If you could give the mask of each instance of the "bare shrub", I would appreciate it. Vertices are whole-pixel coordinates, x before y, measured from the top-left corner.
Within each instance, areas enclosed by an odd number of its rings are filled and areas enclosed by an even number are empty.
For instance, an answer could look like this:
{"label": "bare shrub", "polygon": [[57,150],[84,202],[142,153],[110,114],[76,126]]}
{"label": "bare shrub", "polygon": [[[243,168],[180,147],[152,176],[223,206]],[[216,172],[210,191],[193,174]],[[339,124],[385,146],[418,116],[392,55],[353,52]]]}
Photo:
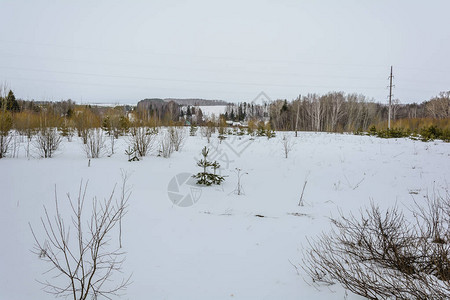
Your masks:
{"label": "bare shrub", "polygon": [[164,132],[166,131],[162,132],[159,138],[159,156],[161,156],[165,158],[169,158],[171,154],[172,154],[174,150],[173,145],[171,140],[171,136],[169,132]]}
{"label": "bare shrub", "polygon": [[137,152],[138,156],[143,157],[147,155],[152,148],[155,141],[156,131],[150,128],[144,127],[130,127],[130,146]]}
{"label": "bare shrub", "polygon": [[45,127],[40,129],[35,139],[34,144],[40,156],[44,158],[51,158],[56,150],[58,149],[62,140],[61,136],[57,132],[56,128]]}
{"label": "bare shrub", "polygon": [[21,136],[21,138],[26,138],[25,147],[26,157],[30,159],[30,147],[32,144],[33,137],[35,136],[39,127],[39,117],[35,114],[27,112],[22,112],[20,113],[16,113],[14,119],[14,126],[16,130]]}
{"label": "bare shrub", "polygon": [[238,195],[245,195],[242,183],[242,178],[244,175],[248,175],[248,173],[246,172],[241,172],[244,171],[240,168],[235,168],[235,172],[237,176],[237,185],[234,191],[233,192]]}
{"label": "bare shrub", "polygon": [[295,144],[295,141],[293,140],[291,135],[287,134],[283,134],[282,138],[280,140],[285,158],[288,158],[288,155],[292,150]]}
{"label": "bare shrub", "polygon": [[60,297],[73,297],[73,299],[96,299],[101,296],[110,299],[112,295],[117,295],[129,285],[131,278],[118,280],[113,275],[121,270],[125,254],[118,249],[111,249],[110,244],[112,240],[110,236],[114,228],[119,224],[125,213],[128,198],[126,194],[122,194],[123,199],[114,201],[114,188],[109,198],[102,201],[93,198],[91,212],[85,215],[85,199],[87,184],[81,183],[77,199],[74,202],[68,194],[68,198],[71,210],[71,216],[64,217],[63,211],[60,210],[61,205],[55,193],[55,212],[52,216],[44,205],[45,216],[41,220],[44,234],[44,238],[38,238],[37,234],[29,223],[35,243],[33,252],[50,265],[49,269],[46,273],[51,280],[42,282],[45,291]]}
{"label": "bare shrub", "polygon": [[186,134],[184,127],[178,127],[171,126],[168,130],[172,146],[175,151],[180,151],[185,142]]}
{"label": "bare shrub", "polygon": [[87,158],[100,158],[103,153],[105,149],[105,138],[101,129],[97,128],[95,129],[89,129],[87,135],[87,139],[85,144],[83,144],[84,150],[87,156]]}
{"label": "bare shrub", "polygon": [[[322,282],[331,284],[337,281],[347,289],[354,293],[370,299],[385,299],[389,298],[402,299],[448,299],[450,295],[450,260],[449,215],[450,199],[448,195],[445,199],[440,197],[428,203],[428,208],[419,209],[416,218],[417,224],[413,225],[407,221],[403,213],[395,207],[382,212],[378,207],[374,205],[362,212],[358,218],[353,215],[332,220],[335,229],[327,234],[323,234],[316,240],[309,241],[310,249],[304,253],[303,268],[315,283]],[[436,215],[447,216],[438,220],[443,226],[429,226],[436,223]],[[438,229],[439,240],[435,239],[436,235],[432,228]]]}
{"label": "bare shrub", "polygon": [[21,143],[22,137],[17,131],[13,131],[13,132],[11,135],[11,140],[10,144],[11,148],[10,154],[12,158],[16,158],[18,157]]}
{"label": "bare shrub", "polygon": [[210,141],[212,134],[213,133],[215,128],[211,126],[203,126],[201,127],[200,128],[200,132],[202,137],[206,137],[207,138],[207,142],[210,143]]}

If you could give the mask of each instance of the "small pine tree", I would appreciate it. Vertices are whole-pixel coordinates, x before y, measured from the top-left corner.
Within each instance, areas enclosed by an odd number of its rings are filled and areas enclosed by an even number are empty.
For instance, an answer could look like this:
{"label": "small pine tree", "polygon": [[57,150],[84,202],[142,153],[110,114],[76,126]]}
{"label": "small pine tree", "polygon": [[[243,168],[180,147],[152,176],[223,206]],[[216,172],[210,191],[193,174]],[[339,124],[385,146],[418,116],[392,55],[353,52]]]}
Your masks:
{"label": "small pine tree", "polygon": [[375,126],[376,125],[372,125],[369,129],[369,135],[371,136],[375,136],[377,134],[377,130]]}
{"label": "small pine tree", "polygon": [[263,121],[260,121],[258,124],[256,135],[257,133],[257,136],[265,136],[266,134],[266,130],[265,126],[266,127]]}
{"label": "small pine tree", "polygon": [[196,136],[197,129],[198,129],[195,125],[191,124],[190,129],[190,136]]}
{"label": "small pine tree", "polygon": [[[212,162],[207,160],[207,157],[209,153],[209,149],[205,146],[202,150],[202,153],[203,159],[197,162],[197,165],[202,168],[203,168],[203,172],[200,172],[195,175],[192,176],[197,179],[197,184],[203,184],[209,186],[213,184],[215,184],[219,185],[225,180],[224,177],[216,174],[216,169],[220,168],[220,164],[216,161]],[[209,173],[207,169],[211,167],[213,168],[214,173]]]}
{"label": "small pine tree", "polygon": [[214,172],[210,177],[214,184],[220,185],[225,179],[224,176],[221,176],[216,174],[216,170],[220,168],[220,164],[216,161],[214,161],[212,165],[213,171]]}
{"label": "small pine tree", "polygon": [[102,123],[101,128],[102,126],[103,131],[105,131],[109,136],[113,134],[112,129],[111,121],[109,116],[107,116],[103,119]]}

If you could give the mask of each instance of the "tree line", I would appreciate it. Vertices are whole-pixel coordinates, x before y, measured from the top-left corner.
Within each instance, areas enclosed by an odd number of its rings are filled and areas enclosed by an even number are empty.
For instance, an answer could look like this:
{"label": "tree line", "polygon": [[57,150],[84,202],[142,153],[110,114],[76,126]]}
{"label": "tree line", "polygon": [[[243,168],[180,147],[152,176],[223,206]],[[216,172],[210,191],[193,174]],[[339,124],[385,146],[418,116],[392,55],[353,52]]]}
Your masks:
{"label": "tree line", "polygon": [[[274,130],[290,130],[337,132],[345,132],[366,131],[373,126],[382,129],[387,127],[389,106],[385,104],[377,103],[360,94],[346,94],[342,92],[330,92],[324,95],[310,94],[298,97],[292,101],[282,100],[277,100],[267,104],[259,105],[248,103],[229,104],[221,118],[233,121],[257,121],[266,120]],[[413,130],[417,130],[424,126],[435,125],[448,129],[450,114],[450,91],[443,92],[429,100],[421,103],[401,104],[398,100],[394,100],[391,107],[393,126]]]}
{"label": "tree line", "polygon": [[[88,128],[102,128],[116,136],[127,133],[130,127],[141,126],[157,127],[162,126],[177,126],[189,124],[221,127],[226,126],[226,121],[238,121],[250,127],[257,127],[259,123],[278,131],[313,131],[336,132],[354,132],[367,131],[374,126],[379,129],[387,128],[388,108],[386,104],[377,103],[360,94],[346,94],[342,92],[331,92],[323,95],[311,94],[300,96],[291,101],[283,100],[276,100],[269,103],[259,104],[245,102],[228,104],[223,114],[206,121],[200,108],[195,106],[182,106],[172,101],[167,102],[150,99],[139,102],[136,107],[126,106],[107,107],[84,105],[80,105],[71,100],[52,102],[27,101],[15,98],[13,91],[0,87],[1,108],[0,113],[0,137],[14,129],[22,135],[29,136],[41,128],[48,127],[58,128],[63,136],[72,136],[76,134],[81,137],[85,136]],[[435,97],[422,103],[402,104],[397,100],[393,101],[392,110],[392,127],[399,127],[415,131],[425,126],[434,125],[443,129],[449,129],[450,109],[450,91],[440,93]],[[0,138],[0,148],[5,140]]]}

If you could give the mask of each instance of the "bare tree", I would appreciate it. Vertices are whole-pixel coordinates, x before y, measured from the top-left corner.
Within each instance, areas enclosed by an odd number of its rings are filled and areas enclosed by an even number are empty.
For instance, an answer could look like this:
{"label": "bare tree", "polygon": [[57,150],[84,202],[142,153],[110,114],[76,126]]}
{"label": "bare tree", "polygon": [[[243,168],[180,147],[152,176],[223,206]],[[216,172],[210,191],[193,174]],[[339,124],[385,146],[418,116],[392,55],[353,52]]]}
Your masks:
{"label": "bare tree", "polygon": [[399,99],[395,99],[393,100],[392,101],[392,117],[395,121],[397,118],[398,112],[401,107],[401,103]]}
{"label": "bare tree", "polygon": [[167,132],[162,132],[160,136],[159,137],[159,156],[161,156],[168,159],[173,152],[173,145],[172,143],[170,134]]}
{"label": "bare tree", "polygon": [[184,128],[184,127],[179,126],[179,127],[170,126],[168,130],[172,146],[175,151],[180,151],[185,141],[186,136],[186,132]]}
{"label": "bare tree", "polygon": [[38,151],[41,157],[46,158],[51,158],[56,150],[58,149],[62,140],[61,136],[60,136],[55,128],[45,127],[41,128],[36,137],[34,144]]}
{"label": "bare tree", "polygon": [[333,132],[337,130],[337,125],[342,118],[344,116],[345,112],[343,108],[345,101],[344,95],[341,91],[341,93],[329,93],[328,96],[330,99],[331,103],[329,127]]}
{"label": "bare tree", "polygon": [[213,131],[214,133],[214,128],[211,126],[203,126],[201,127],[200,128],[200,132],[202,137],[206,137],[209,145],[210,141]]}
{"label": "bare tree", "polygon": [[131,137],[130,138],[130,146],[137,152],[138,156],[142,157],[146,156],[153,146],[155,139],[156,132],[152,129],[144,127],[131,127],[130,130]]}
{"label": "bare tree", "polygon": [[43,285],[46,292],[62,297],[71,297],[75,300],[96,299],[101,296],[109,299],[114,295],[118,295],[130,284],[130,277],[119,281],[113,275],[121,270],[125,254],[117,249],[113,250],[109,245],[111,241],[110,236],[114,228],[124,216],[128,198],[113,202],[114,194],[114,189],[109,197],[103,201],[93,199],[91,213],[85,216],[85,199],[87,184],[81,183],[77,199],[73,201],[68,193],[68,198],[71,210],[71,217],[64,217],[55,191],[55,212],[53,217],[44,205],[45,216],[41,218],[44,235],[43,239],[39,238],[31,225],[29,225],[35,241],[34,253],[49,264],[50,268],[45,274],[52,274],[50,281],[40,281]]}
{"label": "bare tree", "polygon": [[447,92],[442,92],[436,97],[427,102],[425,106],[426,108],[427,115],[433,118],[441,118],[439,119],[448,118],[450,115],[450,91],[445,91]]}
{"label": "bare tree", "polygon": [[285,133],[280,140],[280,142],[282,145],[283,153],[285,154],[285,158],[288,158],[288,155],[292,150],[295,144],[295,141],[293,140],[291,135]]}
{"label": "bare tree", "polygon": [[97,128],[93,129],[88,129],[87,140],[85,144],[83,144],[83,145],[87,158],[98,158],[102,155],[105,148],[105,142],[103,133],[101,129]]}
{"label": "bare tree", "polygon": [[294,129],[295,129],[295,137],[298,137],[298,124],[300,109],[301,104],[300,102],[301,96],[299,96],[295,102],[296,104],[296,113]]}

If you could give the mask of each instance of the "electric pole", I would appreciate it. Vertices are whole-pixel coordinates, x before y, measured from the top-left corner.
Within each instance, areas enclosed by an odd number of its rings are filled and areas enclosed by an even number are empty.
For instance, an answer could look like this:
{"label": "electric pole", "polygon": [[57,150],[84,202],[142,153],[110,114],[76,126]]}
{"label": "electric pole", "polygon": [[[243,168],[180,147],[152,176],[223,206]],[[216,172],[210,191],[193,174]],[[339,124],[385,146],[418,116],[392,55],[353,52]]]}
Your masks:
{"label": "electric pole", "polygon": [[393,83],[392,85],[393,79],[393,68],[391,65],[389,80],[390,80],[389,89],[389,102],[388,119],[388,129],[392,128],[391,127],[391,111],[392,97],[392,93]]}

